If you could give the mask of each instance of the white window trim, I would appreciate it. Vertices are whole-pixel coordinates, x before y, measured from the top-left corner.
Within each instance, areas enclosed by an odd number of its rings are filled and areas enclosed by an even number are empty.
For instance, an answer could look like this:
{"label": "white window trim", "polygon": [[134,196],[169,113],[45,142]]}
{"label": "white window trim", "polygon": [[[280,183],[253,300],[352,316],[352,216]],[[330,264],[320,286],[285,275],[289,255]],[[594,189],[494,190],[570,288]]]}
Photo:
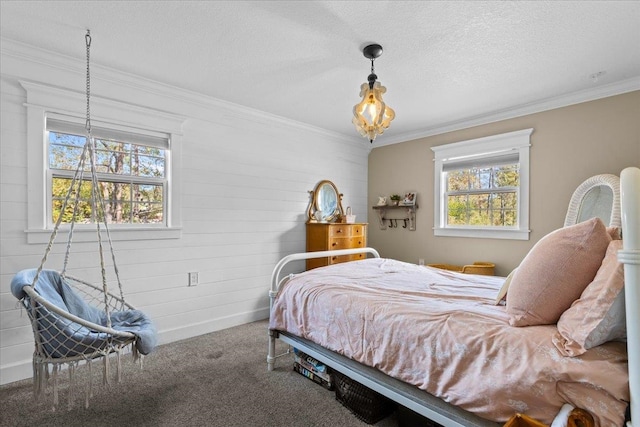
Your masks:
{"label": "white window trim", "polygon": [[[20,81],[27,94],[27,154],[28,158],[27,187],[28,194],[27,225],[27,243],[32,244],[48,243],[52,229],[47,218],[47,169],[46,119],[49,114],[83,118],[86,110],[86,94],[34,82]],[[91,100],[91,109],[92,121],[124,127],[143,130],[148,129],[168,135],[169,141],[168,160],[169,164],[167,192],[169,196],[166,208],[167,221],[165,226],[150,225],[109,227],[112,240],[146,240],[179,238],[181,234],[181,217],[180,194],[182,173],[180,169],[182,153],[182,128],[184,117],[144,107],[97,97],[92,95]],[[74,230],[74,242],[95,241],[95,227],[79,227]],[[64,240],[59,237],[58,242]]]}
{"label": "white window trim", "polygon": [[[435,154],[434,165],[434,235],[439,236],[529,240],[529,226],[529,164],[530,136],[533,131],[533,128],[523,130],[432,147]],[[448,159],[509,151],[518,151],[520,167],[520,187],[518,195],[518,226],[506,228],[462,226],[447,226],[446,222],[444,194],[446,189],[444,187],[446,183],[442,181],[443,166]]]}

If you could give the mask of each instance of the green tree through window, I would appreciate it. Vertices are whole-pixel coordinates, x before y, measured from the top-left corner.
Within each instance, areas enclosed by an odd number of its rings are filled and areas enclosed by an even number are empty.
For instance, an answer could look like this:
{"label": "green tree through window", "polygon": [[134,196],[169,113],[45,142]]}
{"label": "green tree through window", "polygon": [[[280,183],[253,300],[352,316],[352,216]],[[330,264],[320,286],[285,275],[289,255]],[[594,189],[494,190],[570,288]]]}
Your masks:
{"label": "green tree through window", "polygon": [[[164,222],[166,178],[166,150],[156,147],[136,144],[119,139],[102,138],[95,138],[96,149],[95,153],[96,169],[100,194],[104,201],[105,206],[104,213],[107,223],[118,224],[155,224]],[[50,130],[48,134],[49,152],[49,160],[48,165],[51,172],[51,221],[55,222],[62,213],[62,223],[72,222],[75,198],[69,201],[65,212],[61,212],[62,206],[81,156],[85,142],[84,136]],[[80,189],[78,206],[75,218],[76,223],[90,223],[95,221],[91,198],[90,167],[87,163],[83,182]],[[97,220],[103,221],[102,212],[96,210]]]}
{"label": "green tree through window", "polygon": [[447,225],[512,227],[518,225],[518,204],[519,170],[518,164],[490,166],[477,168],[473,167],[446,172],[446,193]]}

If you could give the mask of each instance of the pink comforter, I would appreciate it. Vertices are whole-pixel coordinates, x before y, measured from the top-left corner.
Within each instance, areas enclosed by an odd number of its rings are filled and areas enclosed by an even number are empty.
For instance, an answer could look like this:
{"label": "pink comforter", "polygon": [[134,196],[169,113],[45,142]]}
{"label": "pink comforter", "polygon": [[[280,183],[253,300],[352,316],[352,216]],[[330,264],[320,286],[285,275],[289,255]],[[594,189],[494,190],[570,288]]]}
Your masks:
{"label": "pink comforter", "polygon": [[578,357],[562,357],[551,341],[556,326],[511,327],[504,307],[493,304],[504,278],[461,274],[385,259],[370,259],[314,269],[297,275],[280,289],[272,310],[269,328],[285,331],[307,339],[424,390],[452,404],[491,420],[504,422],[516,412],[525,413],[550,425],[564,402],[588,410],[600,426],[621,426],[629,397],[626,348],[624,343],[611,342],[592,349]]}

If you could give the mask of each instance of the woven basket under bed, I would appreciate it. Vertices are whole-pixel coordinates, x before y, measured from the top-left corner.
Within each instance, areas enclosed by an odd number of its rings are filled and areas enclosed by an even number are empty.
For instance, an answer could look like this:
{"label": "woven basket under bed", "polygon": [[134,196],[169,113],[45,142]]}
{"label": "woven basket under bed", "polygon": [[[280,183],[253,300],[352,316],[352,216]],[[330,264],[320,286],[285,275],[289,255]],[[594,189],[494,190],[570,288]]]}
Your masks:
{"label": "woven basket under bed", "polygon": [[390,415],[396,408],[395,403],[384,396],[370,389],[341,373],[335,370],[333,374],[335,381],[336,400],[348,409],[359,419],[367,424],[374,424]]}

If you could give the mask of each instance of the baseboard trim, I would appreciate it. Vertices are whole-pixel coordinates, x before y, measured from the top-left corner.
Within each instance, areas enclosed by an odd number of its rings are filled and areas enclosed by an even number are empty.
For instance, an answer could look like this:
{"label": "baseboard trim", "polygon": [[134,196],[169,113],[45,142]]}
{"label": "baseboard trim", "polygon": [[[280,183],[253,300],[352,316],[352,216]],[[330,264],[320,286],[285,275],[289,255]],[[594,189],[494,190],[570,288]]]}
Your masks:
{"label": "baseboard trim", "polygon": [[27,360],[18,362],[8,365],[2,365],[0,368],[0,385],[7,384],[26,379],[32,377],[33,373],[32,364],[32,359]]}
{"label": "baseboard trim", "polygon": [[262,308],[247,312],[239,313],[230,316],[212,319],[207,321],[194,324],[184,325],[178,328],[160,331],[158,333],[159,344],[165,344],[206,334],[255,321],[266,319],[269,317],[269,307]]}

